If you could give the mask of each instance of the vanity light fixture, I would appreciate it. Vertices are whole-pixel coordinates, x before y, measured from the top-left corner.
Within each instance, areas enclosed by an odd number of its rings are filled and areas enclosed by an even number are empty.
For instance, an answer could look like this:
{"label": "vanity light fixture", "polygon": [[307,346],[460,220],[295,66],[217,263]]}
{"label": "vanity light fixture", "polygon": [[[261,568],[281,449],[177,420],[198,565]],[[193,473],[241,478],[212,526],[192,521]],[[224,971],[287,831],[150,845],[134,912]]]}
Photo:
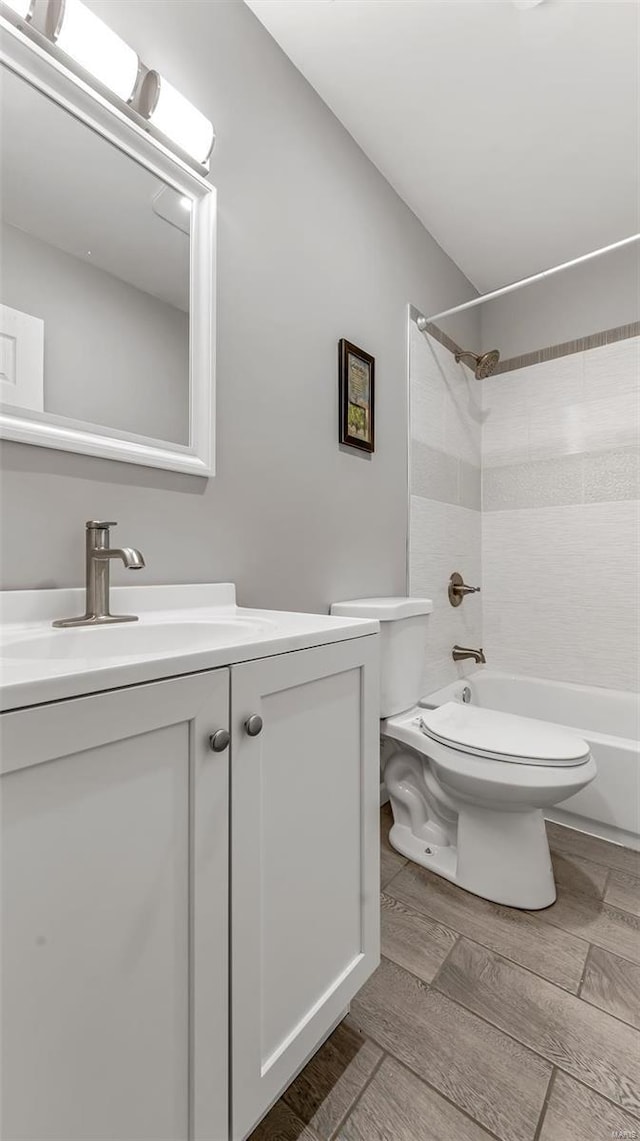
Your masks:
{"label": "vanity light fixture", "polygon": [[35,0],[3,0],[3,3],[17,15],[26,21],[30,21],[32,17],[35,4]]}
{"label": "vanity light fixture", "polygon": [[149,70],[142,81],[138,102],[140,113],[154,126],[198,162],[203,165],[207,164],[215,141],[215,134],[212,122],[156,71]]}
{"label": "vanity light fixture", "polygon": [[68,70],[80,70],[82,80],[93,78],[105,89],[127,104],[129,115],[142,127],[141,119],[147,120],[149,135],[160,134],[175,145],[175,149],[198,166],[208,170],[209,158],[215,142],[215,132],[212,122],[156,71],[147,67],[140,59],[136,51],[80,0],[0,0],[0,11],[7,9],[25,23],[20,28],[40,47],[55,48],[51,54],[69,57]]}
{"label": "vanity light fixture", "polygon": [[110,90],[126,102],[130,101],[136,85],[140,64],[137,53],[79,0],[51,0],[47,14],[47,33],[57,47],[70,56]]}

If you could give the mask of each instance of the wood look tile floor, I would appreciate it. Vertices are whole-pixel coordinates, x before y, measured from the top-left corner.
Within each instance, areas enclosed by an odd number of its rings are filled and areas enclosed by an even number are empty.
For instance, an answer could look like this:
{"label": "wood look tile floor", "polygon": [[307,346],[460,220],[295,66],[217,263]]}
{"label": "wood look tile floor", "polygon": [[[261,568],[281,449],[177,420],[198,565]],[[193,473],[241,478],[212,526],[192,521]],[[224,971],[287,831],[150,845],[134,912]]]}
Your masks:
{"label": "wood look tile floor", "polygon": [[404,859],[389,846],[390,809],[381,809],[382,964],[353,1001],[350,1012],[254,1132],[251,1141],[513,1141],[640,1141],[640,854],[554,824],[547,825],[559,897],[553,906],[537,914],[501,907],[475,897]]}

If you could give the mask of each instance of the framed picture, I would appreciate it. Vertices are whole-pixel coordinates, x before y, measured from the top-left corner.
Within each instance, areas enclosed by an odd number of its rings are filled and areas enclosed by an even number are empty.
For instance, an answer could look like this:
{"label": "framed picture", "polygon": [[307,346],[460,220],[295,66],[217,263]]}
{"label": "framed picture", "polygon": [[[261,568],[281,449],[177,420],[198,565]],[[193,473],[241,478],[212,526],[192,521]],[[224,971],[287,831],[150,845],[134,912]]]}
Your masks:
{"label": "framed picture", "polygon": [[374,357],[342,338],[339,343],[339,391],[340,413],[340,443],[371,453],[374,451],[374,382],[375,364]]}

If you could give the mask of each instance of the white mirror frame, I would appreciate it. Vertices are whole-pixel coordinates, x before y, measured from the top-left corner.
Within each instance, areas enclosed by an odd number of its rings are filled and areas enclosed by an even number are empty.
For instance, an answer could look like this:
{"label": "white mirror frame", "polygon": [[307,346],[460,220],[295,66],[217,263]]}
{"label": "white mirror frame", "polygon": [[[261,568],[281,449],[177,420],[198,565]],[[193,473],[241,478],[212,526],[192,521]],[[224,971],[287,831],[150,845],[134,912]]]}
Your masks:
{"label": "white mirror frame", "polygon": [[0,438],[109,459],[209,477],[215,473],[215,281],[216,250],[216,190],[208,182],[139,125],[4,18],[0,18],[0,63],[22,78],[191,201],[189,351],[189,408],[190,442],[188,446],[159,441],[125,432],[110,437],[108,429],[96,426],[87,427],[53,416],[49,423],[0,410]]}

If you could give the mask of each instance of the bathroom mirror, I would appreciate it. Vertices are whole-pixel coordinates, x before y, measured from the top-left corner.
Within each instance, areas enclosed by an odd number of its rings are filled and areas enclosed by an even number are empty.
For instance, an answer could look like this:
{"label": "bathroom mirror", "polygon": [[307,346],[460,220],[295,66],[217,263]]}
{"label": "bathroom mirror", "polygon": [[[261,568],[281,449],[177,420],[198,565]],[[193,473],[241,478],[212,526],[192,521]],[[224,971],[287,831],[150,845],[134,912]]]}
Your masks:
{"label": "bathroom mirror", "polygon": [[7,439],[207,476],[214,472],[214,293],[215,191],[204,179],[139,126],[18,32],[3,28],[0,78],[2,99],[2,271],[0,275],[0,434]]}

